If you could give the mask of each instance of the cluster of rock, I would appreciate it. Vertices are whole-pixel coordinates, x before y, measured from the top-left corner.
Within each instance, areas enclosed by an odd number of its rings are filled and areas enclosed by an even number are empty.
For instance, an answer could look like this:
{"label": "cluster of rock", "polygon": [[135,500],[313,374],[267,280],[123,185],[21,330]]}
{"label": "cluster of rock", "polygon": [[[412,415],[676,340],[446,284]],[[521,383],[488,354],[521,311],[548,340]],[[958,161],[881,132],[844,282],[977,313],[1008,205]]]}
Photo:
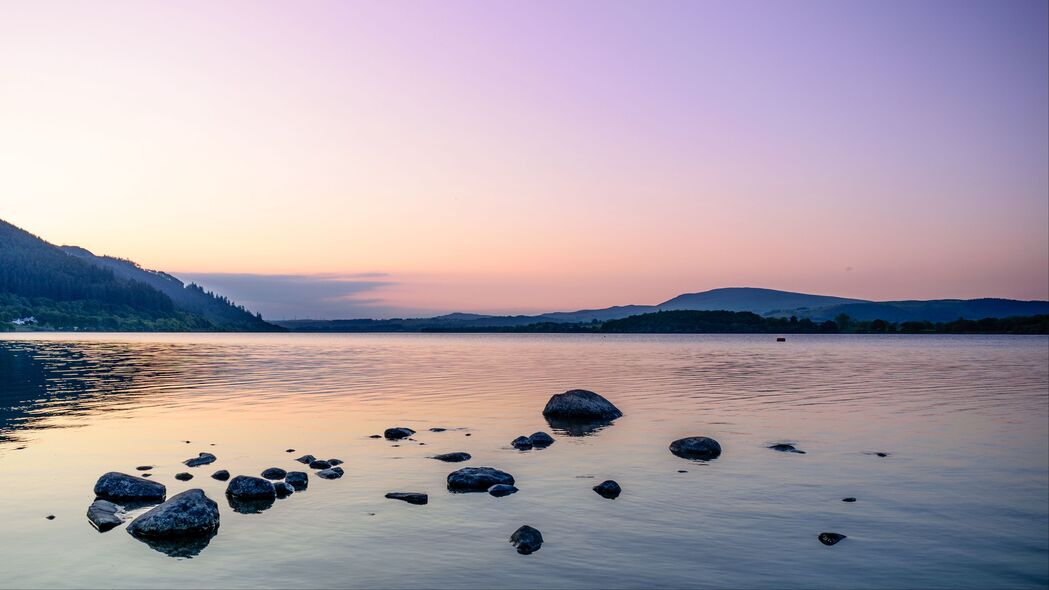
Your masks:
{"label": "cluster of rock", "polygon": [[514,439],[511,443],[513,447],[519,450],[543,449],[554,443],[555,439],[548,433],[540,431],[528,436],[520,436]]}

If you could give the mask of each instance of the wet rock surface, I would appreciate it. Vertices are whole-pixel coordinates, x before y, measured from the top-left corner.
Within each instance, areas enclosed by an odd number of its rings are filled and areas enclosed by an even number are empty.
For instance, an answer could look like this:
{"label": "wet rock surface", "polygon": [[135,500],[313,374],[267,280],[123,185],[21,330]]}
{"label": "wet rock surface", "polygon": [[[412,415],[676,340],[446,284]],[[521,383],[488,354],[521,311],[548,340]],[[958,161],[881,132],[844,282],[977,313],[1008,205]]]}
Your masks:
{"label": "wet rock surface", "polygon": [[533,446],[537,448],[544,448],[554,443],[555,439],[549,434],[545,432],[536,432],[529,436],[529,439]]}
{"label": "wet rock surface", "polygon": [[95,485],[94,490],[95,495],[100,498],[119,501],[126,500],[141,502],[159,502],[164,500],[166,496],[166,489],[163,484],[145,479],[117,472],[108,472],[99,478]]}
{"label": "wet rock surface", "polygon": [[275,489],[273,483],[268,480],[262,478],[242,475],[238,475],[229,482],[226,491],[226,495],[232,497],[242,499],[273,499],[275,496]]}
{"label": "wet rock surface", "polygon": [[303,464],[309,464],[317,459],[312,455],[307,454],[300,457],[294,460]]}
{"label": "wet rock surface", "polygon": [[337,479],[341,478],[344,474],[344,470],[340,467],[336,466],[331,468],[321,470],[315,473],[317,476],[323,479],[329,479],[327,480]]}
{"label": "wet rock surface", "polygon": [[599,394],[586,390],[576,389],[553,395],[548,401],[543,411],[543,416],[570,419],[600,419],[611,420],[623,416],[622,412],[613,404]]}
{"label": "wet rock surface", "polygon": [[711,438],[699,436],[675,440],[669,446],[670,451],[675,455],[684,458],[706,460],[717,458],[721,454],[722,450],[720,444],[715,440]]}
{"label": "wet rock surface", "polygon": [[136,470],[141,471],[148,471],[154,468],[151,466],[144,465],[142,466],[138,466],[137,465]]}
{"label": "wet rock surface", "polygon": [[400,500],[410,504],[423,505],[428,503],[428,495],[424,493],[408,492],[391,492],[384,495],[386,498]]}
{"label": "wet rock surface", "polygon": [[287,483],[283,481],[279,481],[274,483],[275,494],[277,498],[284,498],[290,495],[295,491],[294,487]]}
{"label": "wet rock surface", "polygon": [[211,475],[212,478],[221,481],[227,481],[230,477],[230,473],[226,470],[218,470]]}
{"label": "wet rock surface", "polygon": [[847,537],[844,535],[832,532],[823,532],[818,535],[818,539],[823,545],[831,546],[836,544]]}
{"label": "wet rock surface", "polygon": [[122,511],[121,507],[107,500],[97,499],[89,507],[86,514],[88,519],[95,528],[100,532],[105,532],[121,524],[123,520],[119,515]]}
{"label": "wet rock surface", "polygon": [[431,457],[434,459],[446,462],[462,462],[470,460],[472,457],[469,453],[461,452],[454,452],[450,453],[441,454]]}
{"label": "wet rock surface", "polygon": [[269,480],[281,480],[285,478],[288,473],[283,469],[275,467],[271,467],[263,471],[261,474],[262,477]]}
{"label": "wet rock surface", "polygon": [[175,475],[175,479],[182,481],[187,481],[192,479],[193,475],[187,472],[182,472]]}
{"label": "wet rock surface", "polygon": [[515,493],[519,491],[515,486],[506,484],[498,484],[492,486],[487,490],[490,495],[497,497],[504,497]]}
{"label": "wet rock surface", "polygon": [[305,490],[308,486],[308,474],[304,472],[297,472],[288,472],[285,478],[285,482],[292,486],[297,491]]}
{"label": "wet rock surface", "polygon": [[856,502],[858,498],[852,497],[847,497],[842,499],[842,502],[851,503]]}
{"label": "wet rock surface", "polygon": [[591,488],[596,492],[596,493],[607,499],[615,499],[621,494],[622,490],[620,485],[613,480],[607,480]]}
{"label": "wet rock surface", "polygon": [[168,538],[190,536],[203,536],[216,532],[219,526],[219,513],[217,504],[205,495],[202,489],[192,489],[176,495],[170,499],[136,518],[128,527],[128,532],[136,537],[157,538]]}
{"label": "wet rock surface", "polygon": [[409,428],[403,427],[392,427],[394,428],[389,428],[384,431],[384,437],[389,440],[397,440],[409,437],[415,434],[415,431]]}
{"label": "wet rock surface", "polygon": [[308,466],[312,469],[327,469],[333,466],[328,461],[324,460],[315,460],[310,462]]}
{"label": "wet rock surface", "polygon": [[797,449],[793,444],[785,443],[778,443],[769,446],[768,448],[776,451],[781,452],[801,454],[806,454],[806,452],[802,450]]}
{"label": "wet rock surface", "polygon": [[510,538],[510,542],[516,547],[519,554],[526,555],[530,554],[540,549],[543,543],[543,538],[541,532],[531,526],[525,525],[515,531]]}
{"label": "wet rock surface", "polygon": [[519,436],[510,443],[515,448],[519,450],[530,450],[534,447],[531,441],[528,437],[523,436]]}
{"label": "wet rock surface", "polygon": [[202,452],[197,457],[185,460],[183,463],[189,467],[196,467],[211,464],[217,460],[216,456],[210,453]]}
{"label": "wet rock surface", "polygon": [[511,485],[515,483],[514,477],[508,473],[489,467],[468,467],[455,471],[447,476],[447,485],[449,490],[457,492],[481,492],[486,491],[493,486],[501,484]]}

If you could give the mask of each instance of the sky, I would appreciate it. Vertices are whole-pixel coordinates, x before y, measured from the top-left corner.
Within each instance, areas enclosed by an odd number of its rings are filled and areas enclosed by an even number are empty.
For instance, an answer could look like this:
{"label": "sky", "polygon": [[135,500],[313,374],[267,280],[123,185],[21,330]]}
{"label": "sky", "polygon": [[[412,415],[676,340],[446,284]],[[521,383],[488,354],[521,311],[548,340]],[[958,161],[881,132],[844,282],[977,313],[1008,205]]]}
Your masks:
{"label": "sky", "polygon": [[872,299],[1006,297],[1039,300],[1049,295],[1049,3],[1039,0],[670,1],[190,2],[25,2],[0,4],[0,217],[48,240],[134,260],[221,291],[271,319],[397,316],[452,311],[520,313],[660,302],[680,293],[730,286],[753,286]]}

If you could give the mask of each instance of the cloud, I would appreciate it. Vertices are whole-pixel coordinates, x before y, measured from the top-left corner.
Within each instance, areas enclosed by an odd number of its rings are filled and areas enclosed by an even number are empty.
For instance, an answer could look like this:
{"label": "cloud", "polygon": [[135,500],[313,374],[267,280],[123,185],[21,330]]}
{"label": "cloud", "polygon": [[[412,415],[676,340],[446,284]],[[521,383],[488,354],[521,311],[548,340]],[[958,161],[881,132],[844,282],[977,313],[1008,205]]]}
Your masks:
{"label": "cloud", "polygon": [[408,311],[388,305],[380,293],[382,289],[399,284],[385,273],[329,274],[307,275],[275,275],[236,273],[196,273],[190,272],[177,275],[185,282],[194,282],[209,290],[225,296],[268,319],[326,319],[387,317]]}

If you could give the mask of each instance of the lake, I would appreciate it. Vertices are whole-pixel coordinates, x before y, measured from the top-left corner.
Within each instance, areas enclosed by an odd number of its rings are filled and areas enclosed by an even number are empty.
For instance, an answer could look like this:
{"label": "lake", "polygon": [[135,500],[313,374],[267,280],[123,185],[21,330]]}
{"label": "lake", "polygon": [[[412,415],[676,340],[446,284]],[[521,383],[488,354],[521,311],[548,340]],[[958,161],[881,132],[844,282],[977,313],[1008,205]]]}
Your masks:
{"label": "lake", "polygon": [[[0,517],[3,527],[0,587],[282,587],[615,588],[621,587],[872,588],[1045,588],[1049,583],[1049,338],[1009,336],[798,335],[778,344],[770,335],[410,335],[86,334],[17,333],[0,336]],[[153,465],[152,477],[174,493],[199,487],[221,507],[220,531],[192,558],[170,556],[118,529],[99,534],[84,517],[98,476],[111,470],[133,473],[137,465]],[[309,487],[254,515],[234,512],[223,494],[226,484],[208,477],[217,469],[254,476],[270,466],[303,469],[293,458],[305,454],[344,459],[345,477],[328,481],[311,476]],[[611,425],[580,437],[552,428],[540,414],[550,395],[574,388],[596,390],[626,414]],[[445,476],[463,466],[493,466],[515,475],[519,492],[508,497],[447,492]],[[695,434],[719,440],[724,454],[709,462],[688,461],[668,452],[669,442]],[[523,523],[541,530],[546,543],[532,555],[519,555],[507,539]],[[546,450],[517,451],[509,441],[542,430],[557,438]],[[395,425],[416,429],[414,440],[394,442],[368,437]],[[383,498],[390,491],[428,492],[429,504],[420,506]],[[616,500],[602,499],[591,487],[606,479],[616,479],[624,490]],[[215,464],[190,469],[180,463],[202,451],[216,454]],[[474,455],[468,463],[444,463],[428,457],[457,450]],[[816,540],[821,531],[848,536],[832,547]],[[767,446],[791,442],[806,454],[776,452]],[[184,470],[196,476],[186,483],[173,477]]]}

